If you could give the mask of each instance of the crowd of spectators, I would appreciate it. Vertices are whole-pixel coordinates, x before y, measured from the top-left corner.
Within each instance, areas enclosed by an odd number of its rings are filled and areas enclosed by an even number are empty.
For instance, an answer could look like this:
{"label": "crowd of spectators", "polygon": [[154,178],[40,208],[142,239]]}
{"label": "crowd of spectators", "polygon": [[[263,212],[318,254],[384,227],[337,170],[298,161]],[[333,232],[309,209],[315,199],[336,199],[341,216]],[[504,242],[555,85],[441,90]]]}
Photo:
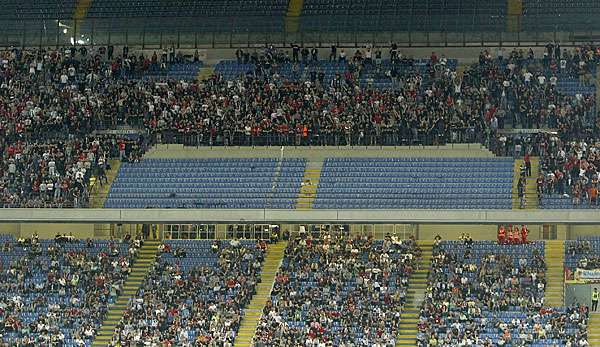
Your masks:
{"label": "crowd of spectators", "polygon": [[574,206],[585,204],[598,206],[598,168],[600,164],[600,143],[592,138],[579,140],[563,141],[557,137],[553,136],[541,144],[544,148],[541,158],[541,173],[537,181],[538,191],[543,201],[543,194],[554,195],[564,195],[570,197]]}
{"label": "crowd of spectators", "polygon": [[598,243],[594,240],[593,245],[591,240],[583,239],[573,242],[569,242],[566,251],[568,260],[575,258],[576,262],[570,264],[576,266],[570,267],[567,264],[567,277],[571,278],[576,269],[582,269],[591,270],[600,269],[600,256],[597,252],[594,246]]}
{"label": "crowd of spectators", "polygon": [[547,132],[541,132],[522,139],[518,139],[513,142],[507,152],[515,152],[515,156],[522,156],[537,155],[540,159],[540,171],[531,173],[536,179],[536,188],[539,202],[544,203],[547,198],[562,196],[570,198],[573,206],[586,205],[598,206],[598,181],[600,161],[600,143],[592,133],[586,133],[581,136],[568,136]]}
{"label": "crowd of spectators", "polygon": [[[434,248],[428,288],[421,308],[418,341],[418,346],[522,346],[538,342],[568,346],[587,346],[587,325],[588,313],[586,307],[550,308],[544,307],[545,272],[546,268],[543,256],[537,249],[533,249],[531,255],[522,247],[534,247],[521,245],[511,246],[486,246],[482,244],[465,244],[462,248],[456,243],[443,248],[440,241]],[[520,247],[512,252],[511,247]]]}
{"label": "crowd of spectators", "polygon": [[129,86],[126,80],[114,77],[122,69],[123,57],[107,60],[107,52],[102,56],[98,51],[76,50],[72,48],[64,51],[39,49],[29,50],[13,49],[0,52],[0,204],[4,207],[85,207],[87,203],[87,189],[89,178],[93,175],[100,177],[108,168],[108,160],[112,158],[131,159],[129,154],[140,155],[134,148],[138,145],[116,135],[99,135],[95,131],[116,125],[119,117],[129,118],[126,92]]}
{"label": "crowd of spectators", "polygon": [[88,200],[88,184],[91,176],[97,177],[100,184],[104,184],[106,180],[106,171],[110,169],[109,159],[119,157],[118,148],[126,146],[123,140],[117,141],[115,137],[105,136],[88,136],[80,138],[75,138],[57,141],[40,141],[28,142],[18,140],[12,143],[8,143],[6,138],[0,139],[0,152],[4,154],[3,158],[0,162],[0,202],[3,207],[86,207]]}
{"label": "crowd of spectators", "polygon": [[495,148],[495,153],[499,155],[507,155],[521,157],[539,156],[540,162],[539,172],[531,172],[531,168],[521,177],[535,177],[537,196],[540,204],[544,204],[550,199],[554,199],[560,197],[569,198],[573,207],[582,206],[598,206],[598,191],[600,187],[598,183],[600,160],[600,141],[596,135],[600,127],[595,130],[588,130],[573,135],[544,131],[517,137],[503,136],[502,145]]}
{"label": "crowd of spectators", "polygon": [[108,305],[116,299],[129,272],[130,263],[135,252],[129,252],[127,244],[118,242],[83,241],[70,238],[64,238],[58,241],[50,240],[41,241],[36,236],[16,242],[11,238],[2,238],[2,261],[0,261],[0,344],[10,346],[89,346],[93,339],[108,309]]}
{"label": "crowd of spectators", "polygon": [[[271,47],[252,53],[238,51],[238,61],[256,64],[254,71],[229,81],[217,74],[204,81],[145,80],[138,77],[147,71],[163,68],[166,64],[185,60],[173,48],[149,55],[130,53],[127,46],[118,54],[106,47],[56,50],[36,49],[29,50],[13,49],[0,52],[0,150],[2,154],[0,165],[2,202],[5,207],[38,207],[85,206],[87,182],[91,171],[106,167],[106,153],[121,153],[121,139],[115,136],[110,140],[93,135],[98,130],[125,124],[142,129],[152,141],[165,142],[179,141],[200,145],[252,145],[270,144],[293,145],[357,145],[438,144],[449,142],[491,142],[497,130],[508,127],[559,129],[559,136],[574,137],[593,125],[597,127],[594,97],[589,95],[568,95],[557,91],[558,76],[580,76],[582,83],[587,84],[600,56],[596,47],[579,47],[571,51],[550,45],[543,57],[536,57],[532,50],[482,51],[478,61],[460,75],[450,67],[445,57],[432,52],[424,69],[393,45],[385,58],[379,48],[368,46],[346,56],[345,50],[332,46],[330,58],[345,66],[342,72],[327,77],[320,67],[318,50],[293,46],[289,52]],[[374,88],[371,79],[390,81],[390,88]],[[504,136],[497,137],[499,151],[510,146]],[[290,77],[285,71],[291,65],[299,70]]]}
{"label": "crowd of spectators", "polygon": [[399,320],[407,291],[409,277],[421,252],[413,240],[401,240],[388,235],[383,241],[359,236],[352,237],[326,234],[317,240],[308,235],[299,236],[290,241],[271,293],[271,298],[266,304],[254,340],[254,346],[372,346],[383,347],[394,346],[399,327]]}
{"label": "crowd of spectators", "polygon": [[[255,291],[266,246],[265,242],[259,242],[252,246],[243,245],[236,240],[211,243],[210,247],[195,248],[192,241],[189,245],[172,245],[168,243],[162,246],[157,260],[138,293],[130,304],[117,328],[112,345],[117,346],[150,345],[175,346],[232,346],[242,317],[242,310],[249,302]],[[206,257],[211,259],[207,262],[201,262]]]}

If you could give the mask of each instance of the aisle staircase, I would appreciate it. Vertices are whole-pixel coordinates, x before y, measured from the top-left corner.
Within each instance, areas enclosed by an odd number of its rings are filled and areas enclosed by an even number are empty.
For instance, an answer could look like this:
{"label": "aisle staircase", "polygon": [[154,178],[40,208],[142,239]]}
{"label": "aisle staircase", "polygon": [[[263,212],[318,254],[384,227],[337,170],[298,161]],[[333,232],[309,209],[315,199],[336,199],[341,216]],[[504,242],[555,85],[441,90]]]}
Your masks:
{"label": "aisle staircase", "polygon": [[547,284],[546,284],[544,301],[545,305],[555,307],[564,306],[564,241],[560,240],[554,240],[548,241],[548,239],[545,243],[544,259],[545,258],[547,267],[546,274]]}
{"label": "aisle staircase", "polygon": [[198,72],[197,79],[198,81],[202,81],[207,79],[211,77],[213,74],[215,69],[211,66],[203,66]]}
{"label": "aisle staircase", "polygon": [[103,184],[101,185],[99,181],[95,176],[90,179],[90,202],[89,204],[91,208],[103,208],[105,202],[108,196],[109,191],[111,186],[118,174],[121,163],[121,161],[117,159],[110,159],[109,162],[111,169],[106,171],[106,176],[109,184]]}
{"label": "aisle staircase", "polygon": [[469,68],[469,64],[461,63],[460,62],[457,66],[456,71],[457,78],[461,78],[462,79],[464,75],[464,72]]}
{"label": "aisle staircase", "polygon": [[[539,157],[530,157],[531,163],[531,176],[526,178],[525,193],[525,204],[524,209],[537,209],[539,205],[539,201],[537,195],[536,182],[539,172]],[[520,201],[518,195],[518,183],[520,176],[520,166],[525,162],[521,159],[516,159],[514,165],[513,185],[512,194],[512,209],[520,209]]]}
{"label": "aisle staircase", "polygon": [[289,0],[288,7],[285,19],[286,31],[287,33],[294,32],[298,32],[299,28],[299,22],[303,7],[303,0]]}
{"label": "aisle staircase", "polygon": [[83,21],[86,17],[89,10],[92,4],[92,0],[77,0],[75,8],[73,14],[73,18],[75,22],[75,32],[73,37],[77,37],[82,28]]}
{"label": "aisle staircase", "polygon": [[600,312],[591,312],[590,315],[588,325],[588,338],[589,346],[594,347],[600,347]]}
{"label": "aisle staircase", "polygon": [[296,207],[298,209],[312,209],[315,200],[317,195],[317,191],[321,173],[323,162],[308,162],[306,166],[299,193],[297,200]]}
{"label": "aisle staircase", "polygon": [[287,244],[287,242],[281,241],[275,244],[269,246],[265,255],[265,259],[262,265],[260,279],[260,283],[257,284],[256,293],[252,298],[249,304],[245,310],[238,334],[234,342],[234,347],[250,347],[265,305],[269,298],[275,277],[282,261]]}
{"label": "aisle staircase", "polygon": [[428,284],[428,275],[431,263],[433,242],[428,240],[421,240],[416,243],[421,247],[422,253],[422,258],[418,260],[418,268],[410,277],[408,290],[405,304],[400,319],[400,329],[396,341],[396,346],[417,346],[417,326],[419,322],[419,318],[421,306]]}
{"label": "aisle staircase", "polygon": [[117,325],[120,321],[124,312],[127,308],[130,300],[136,295],[138,290],[141,286],[147,274],[153,266],[157,253],[160,241],[145,241],[143,245],[139,250],[138,256],[134,262],[129,275],[123,286],[122,290],[115,303],[111,305],[99,331],[92,345],[93,347],[108,346],[113,338],[114,331]]}

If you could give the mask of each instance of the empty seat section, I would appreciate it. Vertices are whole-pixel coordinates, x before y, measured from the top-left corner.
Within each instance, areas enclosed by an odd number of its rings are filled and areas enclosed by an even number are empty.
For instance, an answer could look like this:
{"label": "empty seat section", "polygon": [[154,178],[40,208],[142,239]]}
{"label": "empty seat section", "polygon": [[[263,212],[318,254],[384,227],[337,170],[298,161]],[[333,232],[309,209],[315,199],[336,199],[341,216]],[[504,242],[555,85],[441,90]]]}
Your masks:
{"label": "empty seat section", "polygon": [[314,207],[327,209],[366,208],[439,209],[510,209],[513,172],[513,160],[509,158],[328,158],[324,164]]}
{"label": "empty seat section", "polygon": [[272,158],[255,158],[249,159],[230,158],[226,159],[202,159],[192,160],[170,159],[146,159],[140,163],[123,164],[111,188],[105,207],[111,208],[293,208],[295,198],[297,197],[305,165],[305,159],[285,159],[280,162]]}

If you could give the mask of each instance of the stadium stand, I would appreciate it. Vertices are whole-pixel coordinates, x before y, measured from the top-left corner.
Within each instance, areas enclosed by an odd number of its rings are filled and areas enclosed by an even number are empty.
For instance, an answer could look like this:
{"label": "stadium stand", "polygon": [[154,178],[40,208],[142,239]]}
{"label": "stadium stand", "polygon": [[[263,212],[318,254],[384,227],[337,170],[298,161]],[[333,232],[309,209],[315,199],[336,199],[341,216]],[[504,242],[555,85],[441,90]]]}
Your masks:
{"label": "stadium stand", "polygon": [[537,144],[542,152],[542,166],[537,180],[538,190],[542,208],[564,209],[569,208],[598,208],[598,168],[600,164],[600,158],[598,154],[598,143],[593,137],[586,140],[581,140],[565,141],[555,136],[544,136],[539,139]]}
{"label": "stadium stand", "polygon": [[386,346],[394,345],[400,317],[407,293],[408,279],[414,268],[419,249],[414,242],[409,240],[393,242],[391,238],[384,240],[373,240],[361,237],[350,238],[339,235],[316,240],[308,236],[295,239],[289,243],[279,272],[276,277],[270,300],[266,304],[254,341],[255,346],[266,346],[281,345],[294,346],[299,344],[348,346],[353,345]]}
{"label": "stadium stand", "polygon": [[[372,62],[368,64],[357,64],[353,62],[334,60],[313,60],[307,56],[297,61],[284,61],[271,71],[288,80],[296,82],[308,79],[309,75],[314,73],[323,74],[323,84],[329,84],[335,79],[336,75],[343,75],[354,72],[359,68],[358,81],[360,86],[366,86],[371,85],[377,88],[386,89],[392,88],[393,84],[386,72],[394,70],[399,75],[417,74],[424,77],[423,83],[427,82],[432,65],[430,59],[416,59],[399,64],[392,63],[390,59],[381,59],[377,60],[372,57]],[[255,73],[259,70],[264,70],[263,64],[241,61],[225,60],[219,62],[215,67],[215,72],[219,74],[226,80],[235,80],[241,76]],[[458,63],[456,59],[446,59],[443,65],[452,71],[456,70]],[[373,55],[380,50],[368,49]],[[260,73],[269,73],[268,70]]]}
{"label": "stadium stand", "polygon": [[409,208],[450,209],[457,208],[511,208],[513,170],[513,160],[508,158],[336,158],[330,158],[324,163],[314,208]]}
{"label": "stadium stand", "polygon": [[425,31],[455,31],[459,32],[472,30],[476,28],[482,31],[500,31],[504,29],[506,13],[506,1],[494,0],[483,3],[475,1],[448,2],[431,0],[426,2],[414,1],[389,2],[382,0],[371,1],[365,0],[356,1],[346,0],[328,1],[324,0],[305,0],[304,5],[302,25],[306,30],[333,31],[339,31],[341,26],[353,30],[372,31],[376,30]]}
{"label": "stadium stand", "polygon": [[[600,120],[596,103],[600,55],[597,43],[599,0],[401,0],[135,0],[0,0],[0,202],[0,224],[0,346],[114,347],[131,346],[287,347],[426,346],[582,347],[600,345],[600,315],[593,277],[600,271],[600,236],[592,223],[598,204],[600,153]],[[538,222],[527,243],[527,227],[509,241],[474,241],[464,233],[458,241],[427,240],[437,233],[454,237],[464,229],[477,232],[476,239],[493,237],[496,222],[517,216],[514,220]],[[46,238],[63,227],[77,236],[61,232],[55,239],[23,238],[34,229]],[[74,208],[78,210],[40,210],[36,208]],[[105,239],[78,240],[78,235]],[[385,209],[427,209],[389,212]],[[538,208],[573,211],[533,211]]]}
{"label": "stadium stand", "polygon": [[473,241],[468,239],[464,241],[443,241],[435,248],[430,276],[430,286],[421,311],[419,346],[438,345],[442,346],[459,345],[502,345],[528,344],[533,346],[558,345],[586,345],[587,341],[587,327],[588,313],[586,307],[550,308],[544,307],[544,290],[546,286],[544,252],[544,245],[540,241],[524,245],[501,245],[488,241]]}
{"label": "stadium stand", "polygon": [[[15,49],[1,53],[10,69],[2,77],[10,93],[21,97],[7,100],[10,116],[17,116],[16,109],[25,108],[16,119],[3,125],[4,170],[9,172],[8,180],[4,179],[3,207],[87,206],[87,180],[109,160],[103,152],[135,162],[146,149],[142,142],[133,143],[121,154],[121,138],[90,136],[93,131],[123,125],[148,131],[151,142],[180,142],[195,145],[360,145],[441,144],[448,142],[489,142],[497,130],[511,127],[559,129],[558,137],[581,138],[582,131],[596,124],[595,102],[590,77],[594,72],[598,55],[590,46],[571,51],[561,50],[559,46],[550,46],[542,59],[518,50],[507,52],[500,49],[496,57],[489,51],[482,52],[478,62],[465,70],[461,81],[455,70],[456,61],[433,53],[429,59],[416,60],[402,55],[392,47],[388,59],[383,59],[374,46],[339,58],[340,50],[328,61],[314,59],[311,53],[294,46],[291,59],[284,51],[268,47],[259,55],[239,51],[236,62],[224,62],[216,68],[217,74],[202,84],[192,80],[201,64],[196,55],[193,63],[187,62],[173,49],[149,56],[130,55],[124,46],[122,54],[106,49],[56,51]],[[36,157],[27,154],[57,148],[57,157],[70,147],[78,148],[78,153],[52,176],[48,170],[36,170]],[[42,90],[39,105],[28,101],[32,93],[15,88],[15,80],[26,81],[32,90]],[[61,94],[63,102],[51,101],[54,91],[65,88],[70,92]],[[495,151],[498,155],[511,156],[502,142]],[[235,77],[241,67],[253,70],[250,76]],[[548,199],[542,206],[568,206],[557,200]],[[86,169],[83,179],[76,180],[77,172],[68,168]],[[85,141],[64,138],[66,133],[79,134]],[[85,112],[75,112],[71,102],[84,108]],[[68,190],[57,189],[67,177]],[[276,206],[291,207],[295,204],[288,201]],[[28,178],[33,170],[40,173],[35,179]],[[102,152],[98,153],[96,141],[102,141]],[[42,154],[44,167],[51,163]],[[485,91],[479,88],[481,82],[489,86]],[[81,90],[89,90],[91,94],[84,97]],[[25,134],[25,142],[21,137],[9,134]],[[306,100],[308,90],[313,97]],[[170,108],[171,102],[181,106]],[[263,117],[265,109],[271,117]],[[75,190],[72,181],[79,181]],[[87,159],[74,161],[84,155]],[[53,194],[48,194],[49,183]],[[44,187],[47,193],[37,191]]]}
{"label": "stadium stand", "polygon": [[260,279],[260,271],[266,245],[252,240],[232,241],[207,241],[171,240],[164,243],[153,270],[149,274],[137,295],[131,302],[121,322],[118,326],[112,344],[127,345],[143,342],[163,343],[167,341],[174,345],[232,345],[242,318],[242,310],[250,301]]}
{"label": "stadium stand", "polygon": [[26,0],[22,1],[18,0],[3,0],[1,3],[3,10],[0,14],[0,19],[5,20],[38,20],[40,21],[46,19],[65,19],[72,18],[77,0],[42,0],[44,1]]}
{"label": "stadium stand", "polygon": [[526,0],[522,2],[523,4],[523,20],[524,30],[542,30],[546,31],[561,30],[586,30],[589,26],[595,24],[592,18],[595,14],[600,13],[600,7],[597,2],[586,0],[578,0],[565,3],[558,0],[543,1],[539,0]]}
{"label": "stadium stand", "polygon": [[202,62],[195,63],[179,63],[167,64],[166,69],[162,69],[158,66],[154,64],[150,66],[150,68],[141,75],[144,80],[158,80],[156,81],[171,80],[179,81],[183,80],[192,81],[196,79],[200,70],[203,66]]}
{"label": "stadium stand", "polygon": [[230,17],[232,13],[241,14],[244,16],[283,16],[287,8],[288,0],[277,0],[273,1],[259,0],[246,1],[240,0],[198,1],[183,0],[175,1],[140,1],[136,3],[126,2],[114,0],[97,0],[93,2],[88,15],[89,18],[140,17],[168,18],[187,17]]}
{"label": "stadium stand", "polygon": [[180,160],[172,159],[147,159],[137,163],[131,163],[122,165],[118,176],[112,186],[105,207],[110,208],[192,208],[294,208],[305,166],[305,159],[288,159],[278,160],[270,158],[258,158],[250,159],[234,158],[232,159]]}
{"label": "stadium stand", "polygon": [[[323,165],[314,201],[309,204],[312,208],[487,208],[511,208],[513,172],[513,158],[328,158]],[[306,163],[304,159],[232,159],[183,160],[173,159],[146,159],[138,163],[123,164],[112,186],[105,207],[112,208],[146,208],[150,207],[183,208],[197,207],[208,208],[295,208],[304,183]],[[244,177],[240,177],[240,172],[244,172]]]}
{"label": "stadium stand", "polygon": [[0,282],[0,341],[11,346],[21,345],[26,346],[56,345],[77,347],[90,345],[108,309],[119,294],[128,275],[136,251],[128,243],[104,240],[93,240],[81,241],[66,237],[55,240],[38,240],[35,236],[31,239],[15,240],[12,236],[0,235],[0,242],[2,246]]}
{"label": "stadium stand", "polygon": [[[289,0],[215,1],[137,1],[95,0],[86,5],[86,10],[81,13],[77,11],[77,1],[71,0],[18,1],[6,0],[1,3],[6,9],[1,18],[11,20],[57,20],[69,21],[73,19],[95,21],[97,28],[120,32],[128,31],[132,34],[151,32],[167,32],[175,30],[186,32],[219,32],[239,31],[280,33],[289,28],[284,25],[284,18],[291,13],[300,18],[298,29],[306,33],[319,32],[345,32],[349,31],[372,32],[455,32],[464,33],[513,31],[535,32],[574,31],[598,30],[592,16],[600,12],[598,4],[591,0],[577,0],[566,3],[559,0],[544,1],[538,0],[519,1],[518,12],[507,11],[507,1],[495,0],[484,3],[472,0],[454,1],[431,0],[424,2],[416,0],[396,2],[380,0],[373,1],[361,0],[357,1],[341,0],[332,1],[320,0],[306,0],[295,6],[290,13]],[[517,16],[519,25],[510,30],[511,19]],[[152,21],[156,18],[161,18],[160,22]],[[204,20],[198,24],[199,17]]]}
{"label": "stadium stand", "polygon": [[600,240],[596,237],[579,237],[575,240],[566,240],[564,249],[565,257],[564,265],[567,270],[567,275],[569,279],[573,279],[575,271],[578,269],[596,269],[600,267]]}

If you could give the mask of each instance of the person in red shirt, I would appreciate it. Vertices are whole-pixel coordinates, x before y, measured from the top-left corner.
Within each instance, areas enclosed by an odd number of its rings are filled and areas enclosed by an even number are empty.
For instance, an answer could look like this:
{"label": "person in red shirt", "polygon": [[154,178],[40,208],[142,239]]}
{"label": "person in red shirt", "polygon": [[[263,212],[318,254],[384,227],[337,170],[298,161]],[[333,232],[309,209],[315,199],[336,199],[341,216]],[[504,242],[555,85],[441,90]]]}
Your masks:
{"label": "person in red shirt", "polygon": [[507,239],[505,243],[508,244],[512,244],[513,242],[513,235],[512,226],[509,226],[507,232]]}
{"label": "person in red shirt", "polygon": [[524,159],[525,166],[526,172],[527,177],[531,177],[531,162],[530,158],[529,153],[526,153]]}
{"label": "person in red shirt", "polygon": [[528,230],[526,226],[524,225],[522,225],[521,228],[521,243],[526,244],[528,243],[527,238],[528,234]]}
{"label": "person in red shirt", "polygon": [[126,146],[125,142],[121,139],[118,144],[119,152],[119,157],[122,162],[125,157],[125,152]]}
{"label": "person in red shirt", "polygon": [[498,244],[504,244],[505,242],[506,233],[505,229],[503,225],[500,225],[499,229],[498,230],[498,237],[497,235],[498,240]]}
{"label": "person in red shirt", "polygon": [[589,194],[588,192],[589,197],[589,201],[590,205],[597,205],[598,197],[598,188],[595,187],[595,186],[591,186],[593,187],[589,188]]}

